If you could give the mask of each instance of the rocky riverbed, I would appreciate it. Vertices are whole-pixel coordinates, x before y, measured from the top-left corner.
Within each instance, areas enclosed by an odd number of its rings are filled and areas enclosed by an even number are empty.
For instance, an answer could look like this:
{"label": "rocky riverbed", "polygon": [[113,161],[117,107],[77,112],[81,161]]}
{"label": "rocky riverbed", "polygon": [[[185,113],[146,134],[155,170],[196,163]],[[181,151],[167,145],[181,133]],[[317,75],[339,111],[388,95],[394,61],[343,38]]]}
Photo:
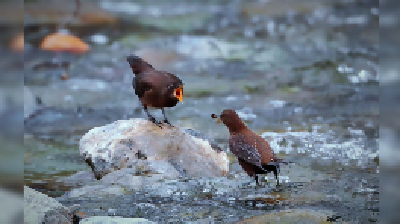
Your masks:
{"label": "rocky riverbed", "polygon": [[[172,221],[259,222],[263,219],[291,222],[306,220],[311,223],[333,220],[369,222],[376,221],[379,213],[379,133],[378,4],[374,1],[219,1],[195,1],[191,4],[162,1],[115,2],[95,0],[100,16],[94,17],[90,10],[83,10],[83,18],[98,18],[99,23],[78,20],[69,30],[90,44],[91,50],[84,55],[62,54],[60,67],[48,66],[55,56],[52,52],[41,51],[38,47],[44,36],[54,31],[57,24],[46,8],[27,7],[30,22],[26,24],[25,77],[25,126],[25,185],[55,198],[65,207],[80,204],[80,210],[88,216],[119,216],[127,218],[143,218],[156,222]],[[146,118],[131,86],[132,73],[125,59],[131,53],[138,54],[157,68],[177,74],[185,83],[183,103],[166,111],[169,119],[177,127],[194,130],[215,141],[222,150],[228,153],[230,164],[228,177],[182,177],[170,180],[150,179],[140,182],[144,187],[137,190],[96,180],[79,152],[79,142],[83,135],[93,128],[132,118]],[[273,149],[280,157],[295,161],[294,165],[282,166],[280,177],[283,186],[276,187],[271,174],[261,188],[255,188],[253,181],[247,177],[228,149],[228,132],[225,126],[216,124],[209,116],[228,108],[235,109],[250,128],[269,141]],[[121,171],[108,178],[123,181],[126,174]],[[70,79],[62,80],[60,76],[66,73]],[[158,117],[162,116],[160,111],[151,111]],[[33,12],[44,10],[41,14]]]}

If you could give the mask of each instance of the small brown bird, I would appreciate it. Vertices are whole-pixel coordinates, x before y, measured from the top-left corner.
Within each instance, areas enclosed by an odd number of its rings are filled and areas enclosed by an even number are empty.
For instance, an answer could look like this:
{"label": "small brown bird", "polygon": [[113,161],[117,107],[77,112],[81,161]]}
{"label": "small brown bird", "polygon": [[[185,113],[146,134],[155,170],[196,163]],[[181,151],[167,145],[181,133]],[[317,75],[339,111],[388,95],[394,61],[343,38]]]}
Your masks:
{"label": "small brown bird", "polygon": [[242,121],[234,110],[224,110],[219,117],[212,113],[211,118],[218,118],[218,123],[222,122],[226,125],[230,132],[229,147],[230,151],[238,158],[238,162],[250,177],[255,176],[256,183],[259,185],[257,174],[266,174],[270,172],[273,172],[279,186],[278,172],[279,172],[279,163],[287,163],[277,158],[267,141],[250,130]]}
{"label": "small brown bird", "polygon": [[170,73],[163,71],[159,71],[155,69],[148,63],[142,59],[133,55],[131,55],[126,58],[134,74],[136,74],[132,81],[132,85],[135,90],[135,93],[139,98],[147,115],[149,120],[161,127],[162,122],[157,121],[148,111],[146,107],[153,107],[159,109],[161,109],[164,117],[164,122],[172,126],[166,117],[164,109],[166,107],[173,107],[177,105],[177,103],[183,99],[183,83],[181,79]]}

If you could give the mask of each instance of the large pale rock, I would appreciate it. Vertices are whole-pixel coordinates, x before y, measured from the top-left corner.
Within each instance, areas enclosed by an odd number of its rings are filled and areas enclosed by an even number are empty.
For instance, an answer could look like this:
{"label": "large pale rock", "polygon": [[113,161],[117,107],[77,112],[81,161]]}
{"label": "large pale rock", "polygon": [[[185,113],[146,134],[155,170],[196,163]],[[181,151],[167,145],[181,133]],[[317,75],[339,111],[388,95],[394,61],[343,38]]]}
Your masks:
{"label": "large pale rock", "polygon": [[93,128],[81,138],[79,146],[81,155],[84,157],[86,162],[91,166],[96,178],[100,179],[106,174],[122,168],[136,168],[138,175],[151,173],[162,174],[168,177],[175,178],[179,176],[200,177],[218,177],[227,175],[229,168],[229,159],[224,151],[216,149],[215,144],[210,143],[204,136],[193,134],[193,130],[187,130],[175,127],[169,127],[169,125],[164,125],[162,129],[149,121],[142,119],[131,119],[129,120],[119,120],[105,126]]}

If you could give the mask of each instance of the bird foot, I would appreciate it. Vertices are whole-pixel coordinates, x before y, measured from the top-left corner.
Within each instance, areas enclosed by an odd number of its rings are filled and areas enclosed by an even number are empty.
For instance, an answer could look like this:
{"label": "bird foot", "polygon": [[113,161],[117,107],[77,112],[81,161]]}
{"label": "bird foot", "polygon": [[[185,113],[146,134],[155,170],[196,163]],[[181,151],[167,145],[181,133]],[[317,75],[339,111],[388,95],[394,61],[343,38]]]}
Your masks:
{"label": "bird foot", "polygon": [[262,183],[258,183],[255,185],[255,189],[259,189],[264,187]]}
{"label": "bird foot", "polygon": [[165,123],[171,126],[171,127],[175,127],[168,121],[170,120],[165,119],[164,122]]}
{"label": "bird foot", "polygon": [[152,122],[161,128],[162,130],[162,122],[157,121],[154,117],[150,117],[148,118],[149,120],[150,121]]}

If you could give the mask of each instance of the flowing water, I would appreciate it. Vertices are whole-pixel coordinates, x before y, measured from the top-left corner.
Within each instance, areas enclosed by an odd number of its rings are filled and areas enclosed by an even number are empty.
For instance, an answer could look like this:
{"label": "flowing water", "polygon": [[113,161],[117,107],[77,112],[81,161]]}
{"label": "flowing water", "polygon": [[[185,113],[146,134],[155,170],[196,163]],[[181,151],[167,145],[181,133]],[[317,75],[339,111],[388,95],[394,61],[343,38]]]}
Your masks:
{"label": "flowing water", "polygon": [[[188,221],[192,220],[236,222],[240,220],[257,222],[256,216],[291,223],[301,217],[312,222],[319,215],[331,218],[335,215],[345,221],[375,222],[379,213],[378,186],[379,161],[378,148],[379,142],[378,55],[378,1],[201,1],[174,3],[167,1],[123,1],[113,2],[101,0],[97,3],[121,20],[116,26],[73,27],[69,30],[91,44],[91,51],[84,55],[62,55],[70,79],[63,81],[58,78],[63,69],[34,66],[53,59],[54,54],[36,49],[42,37],[55,28],[50,25],[31,25],[25,28],[26,41],[32,46],[25,54],[25,84],[39,103],[39,110],[25,120],[25,184],[54,197],[59,197],[74,187],[56,181],[61,178],[89,168],[79,156],[78,143],[81,136],[93,127],[104,125],[120,119],[145,116],[130,84],[133,76],[124,57],[134,51],[150,62],[154,67],[177,74],[185,82],[184,102],[166,112],[173,125],[194,129],[216,140],[223,150],[228,151],[227,143],[229,134],[225,126],[216,124],[209,116],[228,108],[235,109],[250,128],[269,141],[277,155],[296,162],[282,168],[280,176],[284,183],[277,189],[271,180],[262,188],[255,189],[232,155],[231,172],[226,182],[209,189],[203,184],[197,184],[202,189],[188,188],[196,193],[186,195],[182,188],[168,198],[146,197],[147,192],[135,192],[111,199],[83,197],[78,201],[59,198],[63,204],[80,203],[87,215],[120,215],[126,217],[144,217],[154,221]],[[233,186],[228,182],[237,178],[240,184]],[[171,185],[193,181],[182,179]],[[153,111],[158,118],[161,112]]]}

